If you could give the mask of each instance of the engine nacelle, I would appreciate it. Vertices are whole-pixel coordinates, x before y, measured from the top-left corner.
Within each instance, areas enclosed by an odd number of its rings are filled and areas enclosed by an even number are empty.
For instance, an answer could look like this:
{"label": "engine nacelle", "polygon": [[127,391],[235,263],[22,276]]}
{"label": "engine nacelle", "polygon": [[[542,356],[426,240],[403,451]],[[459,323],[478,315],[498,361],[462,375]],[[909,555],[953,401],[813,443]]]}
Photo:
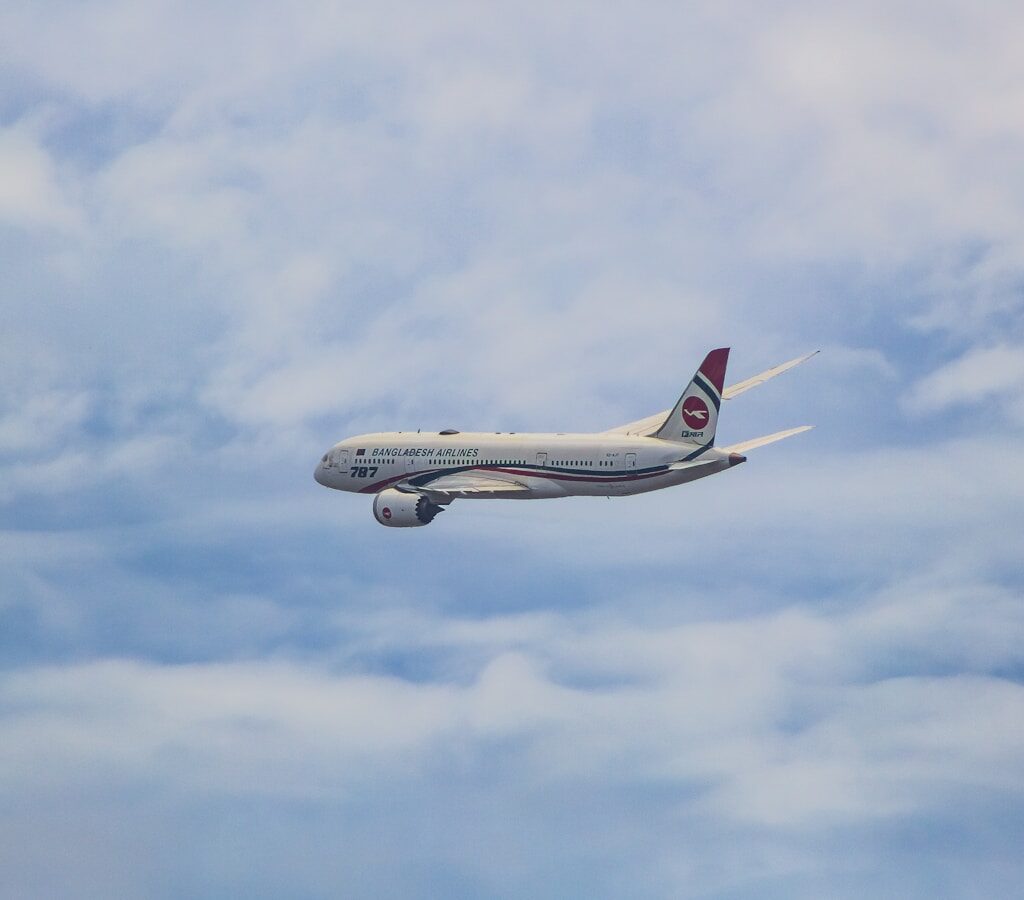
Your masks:
{"label": "engine nacelle", "polygon": [[390,488],[380,492],[374,497],[373,512],[376,519],[380,524],[391,527],[417,527],[429,524],[439,512],[443,511],[443,507],[432,502],[424,495],[416,492],[406,492]]}

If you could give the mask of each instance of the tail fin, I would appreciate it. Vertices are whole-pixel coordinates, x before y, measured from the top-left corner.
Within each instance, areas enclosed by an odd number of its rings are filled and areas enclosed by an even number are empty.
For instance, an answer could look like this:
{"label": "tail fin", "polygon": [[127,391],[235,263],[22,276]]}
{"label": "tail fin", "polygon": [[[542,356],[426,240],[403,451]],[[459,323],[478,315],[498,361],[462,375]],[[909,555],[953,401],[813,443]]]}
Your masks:
{"label": "tail fin", "polygon": [[666,440],[694,443],[713,447],[729,352],[729,348],[719,348],[708,353],[694,377],[663,424],[652,436]]}

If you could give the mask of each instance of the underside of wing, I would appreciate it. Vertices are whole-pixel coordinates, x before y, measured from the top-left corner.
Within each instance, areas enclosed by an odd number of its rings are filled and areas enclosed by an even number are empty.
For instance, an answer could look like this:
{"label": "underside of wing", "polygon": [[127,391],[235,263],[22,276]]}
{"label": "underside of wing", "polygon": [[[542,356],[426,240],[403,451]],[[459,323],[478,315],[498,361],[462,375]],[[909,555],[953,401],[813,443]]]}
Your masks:
{"label": "underside of wing", "polygon": [[482,474],[466,472],[437,476],[420,476],[409,479],[402,486],[423,493],[442,502],[461,497],[479,497],[488,496],[498,498],[504,496],[514,496],[530,490],[527,486],[513,479],[489,474]]}
{"label": "underside of wing", "polygon": [[[722,392],[722,399],[730,399],[766,382],[813,357],[821,351],[818,350],[776,366],[743,381],[725,388]],[[660,428],[672,410],[667,409],[649,416],[608,430],[604,433],[643,436],[649,436]]]}

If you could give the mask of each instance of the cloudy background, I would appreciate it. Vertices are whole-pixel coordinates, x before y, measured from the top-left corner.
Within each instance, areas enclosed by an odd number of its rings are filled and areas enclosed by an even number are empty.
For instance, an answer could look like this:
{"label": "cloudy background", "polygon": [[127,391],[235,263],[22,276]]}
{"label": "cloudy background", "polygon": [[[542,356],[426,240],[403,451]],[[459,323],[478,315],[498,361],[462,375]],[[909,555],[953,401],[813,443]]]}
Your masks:
{"label": "cloudy background", "polygon": [[[1013,895],[1024,877],[1024,611],[1024,14],[1017,2],[862,3],[842,11],[811,3],[479,4],[54,3],[0,9],[0,893],[5,897],[988,897]],[[367,500],[323,490],[310,477],[322,450],[349,433],[395,427],[601,430],[668,406],[709,347],[732,345],[730,383],[819,346],[814,361],[726,405],[719,432],[729,442],[811,421],[814,433],[753,453],[747,466],[684,488],[630,499],[458,505],[427,529],[392,532],[375,524]]]}

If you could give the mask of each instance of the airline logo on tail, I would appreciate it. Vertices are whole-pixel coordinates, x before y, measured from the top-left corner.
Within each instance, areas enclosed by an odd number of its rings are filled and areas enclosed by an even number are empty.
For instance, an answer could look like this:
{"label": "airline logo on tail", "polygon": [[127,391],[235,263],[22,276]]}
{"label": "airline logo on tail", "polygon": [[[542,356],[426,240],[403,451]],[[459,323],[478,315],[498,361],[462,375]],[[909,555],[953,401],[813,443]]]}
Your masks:
{"label": "airline logo on tail", "polygon": [[698,431],[704,428],[708,421],[709,415],[709,411],[705,402],[698,397],[692,396],[686,399],[681,409],[682,418],[689,428]]}

